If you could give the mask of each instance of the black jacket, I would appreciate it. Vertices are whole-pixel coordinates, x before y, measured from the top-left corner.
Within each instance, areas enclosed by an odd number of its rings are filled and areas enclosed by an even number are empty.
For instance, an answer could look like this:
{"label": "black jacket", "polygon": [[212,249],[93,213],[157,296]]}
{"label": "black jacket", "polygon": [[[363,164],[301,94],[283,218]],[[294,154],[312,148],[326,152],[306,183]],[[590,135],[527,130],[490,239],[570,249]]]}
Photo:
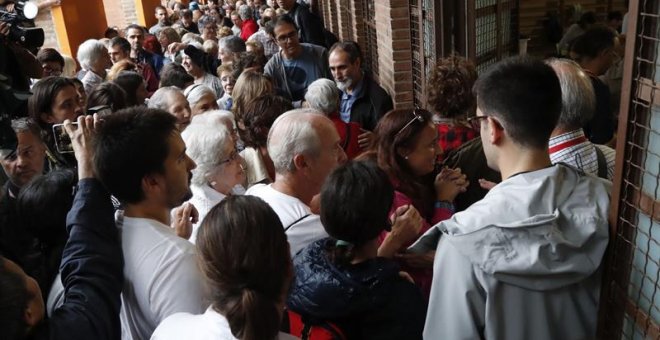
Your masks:
{"label": "black jacket", "polygon": [[313,44],[328,48],[331,46],[326,46],[325,32],[321,19],[316,15],[310,12],[307,6],[296,3],[289,13],[298,27],[301,40],[301,42]]}
{"label": "black jacket", "polygon": [[363,78],[364,83],[363,90],[359,98],[354,103],[351,109],[351,121],[359,123],[363,129],[373,131],[375,128],[379,120],[388,112],[393,109],[393,104],[392,99],[389,94],[366,74],[365,74]]}
{"label": "black jacket", "polygon": [[33,336],[34,339],[92,339],[97,340],[120,339],[121,331],[119,315],[121,303],[120,296],[123,284],[123,259],[121,246],[115,224],[110,196],[97,179],[84,179],[79,182],[73,206],[67,217],[67,227],[69,238],[63,253],[61,269],[61,279],[65,289],[65,303],[54,311],[53,315],[43,323]]}
{"label": "black jacket", "polygon": [[339,267],[332,263],[324,250],[336,241],[329,239],[322,239],[311,244],[299,252],[293,259],[295,278],[287,303],[288,308],[302,315],[320,320],[331,322],[340,327],[348,339],[421,339],[424,325],[426,307],[421,293],[417,287],[399,276],[399,266],[393,261],[382,258],[378,258],[346,267]]}

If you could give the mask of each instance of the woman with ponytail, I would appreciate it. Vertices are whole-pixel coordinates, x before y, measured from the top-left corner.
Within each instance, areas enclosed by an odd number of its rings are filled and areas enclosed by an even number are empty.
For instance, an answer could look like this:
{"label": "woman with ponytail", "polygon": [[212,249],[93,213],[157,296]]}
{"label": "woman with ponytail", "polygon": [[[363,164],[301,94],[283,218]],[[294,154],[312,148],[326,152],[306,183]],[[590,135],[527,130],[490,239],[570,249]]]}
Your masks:
{"label": "woman with ponytail", "polygon": [[394,190],[387,174],[372,162],[349,162],[335,170],[327,179],[321,191],[321,219],[326,231],[331,237],[314,242],[299,252],[293,259],[295,278],[286,306],[292,311],[301,315],[304,320],[314,320],[331,323],[340,328],[347,339],[421,339],[426,307],[420,290],[407,279],[408,275],[401,272],[398,263],[391,259],[378,256],[380,242],[379,237],[383,231],[391,229],[392,235],[413,230],[406,224],[419,224],[421,217],[413,209],[396,213],[392,221],[387,220],[394,195]]}
{"label": "woman with ponytail", "polygon": [[270,206],[257,197],[249,196],[229,196],[213,208],[204,219],[198,233],[196,245],[200,267],[206,278],[211,298],[211,305],[203,315],[193,315],[186,313],[177,313],[164,320],[153,333],[151,340],[176,339],[199,340],[205,339],[222,340],[260,340],[275,339],[286,340],[295,338],[287,334],[279,333],[280,323],[284,307],[284,302],[291,279],[292,269],[287,240],[281,222]]}

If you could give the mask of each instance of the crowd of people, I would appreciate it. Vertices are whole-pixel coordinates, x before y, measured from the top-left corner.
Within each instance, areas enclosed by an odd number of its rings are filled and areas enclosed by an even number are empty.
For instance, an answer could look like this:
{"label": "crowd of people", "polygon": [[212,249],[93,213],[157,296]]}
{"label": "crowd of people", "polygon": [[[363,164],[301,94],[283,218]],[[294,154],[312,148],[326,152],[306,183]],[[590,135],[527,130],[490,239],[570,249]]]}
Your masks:
{"label": "crowd of people", "polygon": [[42,67],[41,77],[32,77],[26,117],[11,120],[17,148],[0,153],[2,167],[8,178],[0,194],[0,333],[3,339],[310,339],[594,339],[603,259],[608,242],[607,222],[615,151],[606,145],[614,139],[615,114],[611,109],[608,85],[601,80],[621,54],[618,33],[606,26],[586,27],[566,44],[570,58],[511,57],[478,74],[472,62],[454,54],[437,60],[427,79],[426,108],[394,108],[391,96],[372,78],[356,41],[337,41],[308,4],[294,0],[165,1],[154,9],[156,25],[107,29],[105,37],[87,40],[78,47],[76,61],[52,48],[41,48],[34,58]]}

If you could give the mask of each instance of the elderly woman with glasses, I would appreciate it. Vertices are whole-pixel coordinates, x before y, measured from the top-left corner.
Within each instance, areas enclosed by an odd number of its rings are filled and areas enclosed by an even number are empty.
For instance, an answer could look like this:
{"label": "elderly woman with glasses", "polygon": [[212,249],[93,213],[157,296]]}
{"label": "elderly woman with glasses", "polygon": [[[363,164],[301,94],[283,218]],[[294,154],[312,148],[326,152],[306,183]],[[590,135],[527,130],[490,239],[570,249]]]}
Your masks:
{"label": "elderly woman with glasses", "polygon": [[198,211],[198,222],[194,224],[190,241],[194,243],[196,238],[198,227],[211,208],[233,193],[233,188],[244,182],[245,174],[241,164],[241,159],[237,152],[232,134],[220,120],[215,119],[205,119],[204,114],[194,117],[190,125],[183,131],[182,136],[187,148],[186,152],[190,158],[194,160],[197,166],[192,172],[191,189],[193,195],[190,201],[184,204],[192,204]]}
{"label": "elderly woman with glasses", "polygon": [[[416,109],[414,110],[394,110],[389,112],[379,122],[375,130],[375,138],[370,149],[363,157],[375,161],[388,175],[395,189],[395,194],[390,212],[392,216],[398,209],[417,209],[422,217],[416,237],[406,240],[398,240],[397,258],[401,260],[404,270],[408,270],[427,297],[430,291],[434,253],[422,254],[405,253],[406,248],[434,224],[450,217],[454,211],[453,201],[456,195],[466,189],[468,182],[460,170],[444,169],[438,171],[437,158],[440,152],[438,145],[438,132],[432,120],[432,114],[425,110]],[[381,236],[381,241],[386,242],[392,235],[385,232]]]}

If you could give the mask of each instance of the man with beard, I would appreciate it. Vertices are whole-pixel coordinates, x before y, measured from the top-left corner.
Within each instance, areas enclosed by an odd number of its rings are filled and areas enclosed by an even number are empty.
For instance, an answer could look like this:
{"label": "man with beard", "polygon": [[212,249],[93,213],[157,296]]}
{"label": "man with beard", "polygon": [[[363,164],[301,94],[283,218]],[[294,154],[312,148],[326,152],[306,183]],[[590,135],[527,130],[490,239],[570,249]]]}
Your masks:
{"label": "man with beard", "polygon": [[[176,127],[176,118],[165,111],[134,106],[106,117],[97,134],[94,162],[98,177],[105,186],[122,204],[124,211],[119,213],[117,220],[125,263],[124,270],[125,279],[121,297],[122,303],[121,317],[122,329],[122,339],[148,339],[158,324],[169,315],[180,312],[200,314],[205,308],[201,275],[195,262],[194,246],[186,240],[177,236],[170,226],[170,210],[191,198],[190,182],[195,163],[186,154],[186,147]],[[190,218],[180,215],[181,220]]]}
{"label": "man with beard", "polygon": [[149,34],[158,36],[159,32],[164,28],[170,26],[169,20],[169,16],[166,8],[160,5],[155,7],[155,18],[157,19],[157,23],[149,29]]}
{"label": "man with beard", "polygon": [[358,44],[351,41],[343,41],[335,44],[331,47],[329,57],[329,67],[336,83],[341,92],[340,118],[346,122],[358,122],[365,131],[359,138],[361,149],[368,145],[371,135],[370,131],[374,129],[382,116],[394,108],[391,96],[370,77],[361,67],[362,56]]}
{"label": "man with beard", "polygon": [[330,73],[328,65],[328,56],[326,48],[319,46],[300,42],[297,27],[292,18],[286,14],[276,18],[274,24],[273,37],[280,49],[268,62],[264,69],[264,73],[272,77],[274,86],[278,94],[292,101],[295,107],[301,107],[308,86],[317,79],[324,78],[330,79]]}

